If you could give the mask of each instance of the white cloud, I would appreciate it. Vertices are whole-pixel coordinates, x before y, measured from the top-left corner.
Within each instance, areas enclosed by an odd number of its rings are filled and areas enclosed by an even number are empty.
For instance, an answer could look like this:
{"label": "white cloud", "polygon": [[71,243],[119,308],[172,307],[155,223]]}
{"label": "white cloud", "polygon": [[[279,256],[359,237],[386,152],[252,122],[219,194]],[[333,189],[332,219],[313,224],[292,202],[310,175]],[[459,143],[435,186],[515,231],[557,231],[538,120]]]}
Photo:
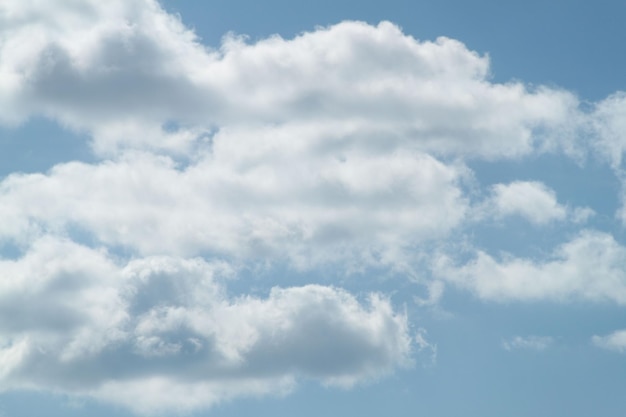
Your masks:
{"label": "white cloud", "polygon": [[601,348],[615,351],[621,353],[626,352],[626,330],[619,330],[607,335],[603,336],[599,336],[595,335],[592,339],[593,344]]}
{"label": "white cloud", "polygon": [[124,247],[143,254],[170,254],[196,255],[210,253],[236,257],[283,257],[300,266],[329,261],[388,262],[383,259],[367,261],[370,256],[385,257],[419,242],[443,236],[460,223],[464,216],[466,204],[458,184],[463,171],[453,166],[447,166],[424,154],[367,155],[347,153],[340,159],[328,155],[296,158],[262,155],[256,160],[222,150],[221,138],[217,138],[215,153],[184,169],[178,169],[170,159],[146,154],[136,154],[117,161],[97,164],[70,163],[56,166],[49,174],[12,175],[0,183],[0,214],[5,220],[0,226],[0,238],[23,245],[43,234],[67,235],[78,229],[101,243]]}
{"label": "white cloud", "polygon": [[[10,112],[3,115],[7,124],[42,113],[72,128],[91,133],[96,151],[113,159],[96,165],[72,163],[57,166],[48,175],[12,176],[0,184],[0,212],[8,221],[0,227],[0,239],[17,240],[23,245],[45,233],[66,235],[76,229],[103,244],[126,247],[143,254],[216,254],[235,256],[282,253],[301,267],[334,259],[352,260],[354,265],[373,262],[398,263],[407,247],[446,235],[463,221],[468,207],[458,184],[467,170],[460,162],[449,166],[440,161],[447,156],[513,157],[550,143],[550,129],[558,129],[576,110],[577,100],[567,92],[543,88],[530,91],[520,83],[496,84],[489,81],[489,61],[454,40],[441,38],[434,42],[418,42],[387,21],[375,26],[348,21],[286,40],[276,36],[251,44],[229,35],[218,50],[200,45],[193,34],[152,0],[59,2],[38,3],[11,0],[1,4],[0,70],[7,81],[0,85]],[[189,167],[178,167],[168,158],[121,150],[129,148],[186,155]]]}
{"label": "white cloud", "polygon": [[496,215],[501,216],[517,215],[525,218],[531,222],[540,225],[559,220],[565,220],[567,213],[567,208],[558,203],[555,192],[542,183],[534,181],[516,181],[508,184],[497,184],[492,187],[493,194],[492,199],[492,203],[495,209]]}
{"label": "white cloud", "polygon": [[[193,259],[162,257],[141,258],[121,266],[104,251],[89,249],[66,240],[44,238],[34,244],[21,259],[0,261],[0,275],[7,278],[0,283],[0,310],[5,320],[0,321],[0,389],[42,389],[74,395],[87,395],[122,404],[140,412],[190,409],[207,406],[235,396],[286,392],[301,378],[317,380],[325,384],[345,386],[379,377],[399,367],[410,365],[411,340],[406,316],[393,311],[389,300],[373,293],[366,302],[360,302],[352,295],[338,288],[313,285],[289,288],[273,288],[267,297],[228,296],[222,280],[235,273],[228,265]],[[166,395],[168,389],[179,396]]]}
{"label": "white cloud", "polygon": [[508,351],[519,350],[527,350],[542,351],[547,349],[553,344],[554,340],[552,337],[546,336],[515,336],[507,340],[504,340],[502,343],[503,348]]}
{"label": "white cloud", "polygon": [[435,274],[463,288],[470,290],[482,299],[503,302],[511,300],[528,301],[548,300],[561,301],[581,300],[598,301],[610,301],[620,304],[626,304],[626,273],[623,266],[626,261],[626,249],[622,246],[610,235],[602,232],[584,231],[577,237],[559,247],[548,260],[541,262],[525,259],[508,257],[498,260],[479,250],[475,259],[461,266],[454,265],[450,259],[442,256],[435,260],[434,265]]}
{"label": "white cloud", "polygon": [[[52,1],[45,3],[10,0],[0,4],[0,70],[3,75],[0,87],[4,100],[2,120],[14,123],[39,113],[93,134],[97,151],[107,153],[123,147],[167,149],[178,152],[192,152],[194,140],[216,127],[243,126],[253,129],[275,127],[299,131],[332,129],[332,134],[317,134],[317,146],[351,145],[390,149],[411,149],[445,154],[493,157],[525,155],[544,141],[551,142],[549,131],[566,123],[577,106],[577,100],[567,92],[545,88],[530,91],[520,83],[496,84],[489,82],[489,61],[453,39],[440,38],[434,42],[418,42],[388,21],[375,26],[357,22],[344,22],[328,28],[319,28],[288,41],[276,36],[251,44],[235,36],[226,37],[219,50],[206,49],[176,18],[166,14],[154,0],[113,0],[105,3],[89,0],[80,2]],[[175,121],[180,128],[173,133],[165,126]]]}
{"label": "white cloud", "polygon": [[[42,115],[90,136],[99,163],[68,162],[38,174],[13,174],[0,181],[0,244],[15,244],[22,254],[15,259],[0,259],[0,295],[0,322],[0,389],[31,388],[95,397],[143,412],[184,411],[243,395],[278,394],[289,392],[300,379],[313,379],[328,385],[345,386],[378,377],[410,363],[411,345],[437,353],[422,329],[411,339],[407,316],[394,312],[388,299],[373,293],[366,302],[336,287],[314,285],[272,289],[266,297],[228,295],[221,278],[235,273],[229,266],[211,259],[288,261],[301,268],[340,262],[343,270],[410,263],[418,246],[447,237],[465,221],[470,206],[461,186],[468,173],[463,158],[511,158],[564,145],[563,132],[579,122],[578,100],[569,92],[543,87],[530,89],[520,83],[497,84],[490,80],[489,61],[453,39],[419,42],[387,21],[376,26],[348,21],[286,40],[276,36],[253,43],[230,35],[214,50],[200,44],[192,32],[152,0],[68,1],[7,0],[0,3],[0,108],[0,123],[11,126]],[[438,274],[486,299],[606,299],[626,304],[626,286],[622,269],[625,251],[608,235],[588,232],[560,248],[552,259],[543,263],[517,259],[498,261],[483,253],[462,268],[440,260]],[[569,217],[583,221],[591,212],[559,205],[553,191],[539,183],[513,183],[494,190],[496,207],[502,215],[517,214],[539,224]],[[443,293],[443,283],[435,281],[424,304],[435,304]]]}
{"label": "white cloud", "polygon": [[568,220],[574,223],[581,224],[586,222],[595,215],[595,211],[588,207],[577,207],[573,208],[558,202],[555,191],[541,182],[535,181],[515,181],[507,184],[500,183],[491,186],[491,195],[481,204],[474,208],[474,217],[479,220],[489,220],[517,216],[521,217],[535,225],[542,226],[555,222]]}
{"label": "white cloud", "polygon": [[623,154],[626,149],[626,92],[618,92],[597,103],[589,117],[589,122],[591,126],[591,130],[595,137],[594,146],[609,159],[613,167],[617,169],[621,168],[622,162]]}
{"label": "white cloud", "polygon": [[626,224],[626,177],[623,162],[623,155],[626,150],[626,92],[621,91],[613,94],[606,99],[596,103],[593,110],[588,117],[589,129],[594,136],[595,140],[593,143],[595,150],[605,157],[610,163],[617,177],[620,181],[622,185],[621,195],[620,196],[622,204],[615,215],[621,220],[622,224]]}

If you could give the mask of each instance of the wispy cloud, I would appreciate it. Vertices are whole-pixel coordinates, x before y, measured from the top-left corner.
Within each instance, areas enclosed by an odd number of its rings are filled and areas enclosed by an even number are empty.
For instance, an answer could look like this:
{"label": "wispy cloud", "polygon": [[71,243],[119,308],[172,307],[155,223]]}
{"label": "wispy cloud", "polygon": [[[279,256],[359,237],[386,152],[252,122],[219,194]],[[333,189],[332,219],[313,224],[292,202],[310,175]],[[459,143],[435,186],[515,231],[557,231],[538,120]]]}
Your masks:
{"label": "wispy cloud", "polygon": [[621,353],[626,352],[626,330],[618,330],[610,334],[603,336],[598,336],[596,335],[592,337],[592,341],[594,345],[601,348],[614,351]]}
{"label": "wispy cloud", "polygon": [[502,346],[505,350],[509,351],[518,350],[525,350],[542,351],[547,349],[553,345],[554,341],[553,337],[545,336],[536,336],[533,335],[529,336],[515,336],[509,339],[502,341]]}

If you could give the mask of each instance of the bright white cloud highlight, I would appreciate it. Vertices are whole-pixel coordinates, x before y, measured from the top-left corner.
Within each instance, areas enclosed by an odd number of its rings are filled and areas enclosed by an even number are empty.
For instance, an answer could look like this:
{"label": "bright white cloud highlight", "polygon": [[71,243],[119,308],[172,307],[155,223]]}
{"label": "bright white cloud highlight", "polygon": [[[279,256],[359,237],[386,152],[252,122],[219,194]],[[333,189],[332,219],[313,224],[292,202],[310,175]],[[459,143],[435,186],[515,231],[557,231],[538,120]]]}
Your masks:
{"label": "bright white cloud highlight", "polygon": [[621,353],[626,352],[626,330],[618,330],[608,335],[602,336],[593,336],[592,340],[593,344],[601,348],[614,351]]}
{"label": "bright white cloud highlight", "polygon": [[463,288],[470,290],[482,299],[501,302],[513,300],[526,301],[550,300],[557,301],[589,300],[598,302],[609,301],[622,305],[626,303],[626,272],[623,267],[626,262],[626,249],[617,242],[611,235],[599,232],[585,231],[575,238],[556,249],[552,256],[543,262],[504,256],[500,261],[479,250],[474,260],[460,266],[456,265],[448,258],[444,256],[438,258],[434,263],[435,274]]}

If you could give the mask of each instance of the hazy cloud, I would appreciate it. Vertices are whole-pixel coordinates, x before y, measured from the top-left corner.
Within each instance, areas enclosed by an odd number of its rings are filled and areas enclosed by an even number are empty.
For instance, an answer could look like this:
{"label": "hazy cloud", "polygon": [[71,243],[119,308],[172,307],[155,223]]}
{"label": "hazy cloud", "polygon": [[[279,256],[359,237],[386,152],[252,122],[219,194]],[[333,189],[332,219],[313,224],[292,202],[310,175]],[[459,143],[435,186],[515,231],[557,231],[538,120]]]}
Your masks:
{"label": "hazy cloud", "polygon": [[626,352],[626,330],[618,330],[610,334],[603,336],[599,336],[595,335],[592,339],[593,344],[601,348],[614,351],[621,353]]}
{"label": "hazy cloud", "polygon": [[490,193],[484,201],[473,208],[473,216],[476,220],[483,221],[501,220],[513,216],[518,216],[537,226],[543,226],[555,222],[568,220],[574,223],[580,224],[586,222],[595,215],[595,211],[588,207],[572,207],[559,203],[555,191],[541,182],[535,181],[515,181],[507,184],[499,183],[490,187]]}
{"label": "hazy cloud", "polygon": [[552,337],[546,336],[515,336],[511,338],[503,341],[502,344],[503,348],[508,351],[519,350],[527,350],[542,351],[547,349],[553,344],[554,340]]}

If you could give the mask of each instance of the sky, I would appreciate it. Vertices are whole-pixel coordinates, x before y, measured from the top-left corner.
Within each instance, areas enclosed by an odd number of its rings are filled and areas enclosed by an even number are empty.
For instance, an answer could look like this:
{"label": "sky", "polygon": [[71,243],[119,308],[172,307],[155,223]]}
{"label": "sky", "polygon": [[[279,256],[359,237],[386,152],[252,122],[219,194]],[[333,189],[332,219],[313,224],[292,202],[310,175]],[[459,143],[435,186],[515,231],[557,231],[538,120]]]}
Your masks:
{"label": "sky", "polygon": [[624,27],[625,4],[614,1],[370,1],[130,0],[2,0],[0,8],[0,416],[342,416],[622,416],[626,403],[626,170],[626,113]]}

